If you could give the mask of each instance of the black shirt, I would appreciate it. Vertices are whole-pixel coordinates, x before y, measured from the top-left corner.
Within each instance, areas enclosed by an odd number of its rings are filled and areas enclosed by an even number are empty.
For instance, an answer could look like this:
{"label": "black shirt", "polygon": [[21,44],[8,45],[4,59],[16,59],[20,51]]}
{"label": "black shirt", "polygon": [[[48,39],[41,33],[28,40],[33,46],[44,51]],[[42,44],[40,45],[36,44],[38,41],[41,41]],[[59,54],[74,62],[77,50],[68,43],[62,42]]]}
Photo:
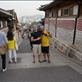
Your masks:
{"label": "black shirt", "polygon": [[[41,33],[39,32],[34,32],[31,34],[31,38],[32,37],[35,39],[39,38],[40,37],[41,37]],[[41,39],[40,40],[34,41],[32,41],[32,44],[41,44]]]}

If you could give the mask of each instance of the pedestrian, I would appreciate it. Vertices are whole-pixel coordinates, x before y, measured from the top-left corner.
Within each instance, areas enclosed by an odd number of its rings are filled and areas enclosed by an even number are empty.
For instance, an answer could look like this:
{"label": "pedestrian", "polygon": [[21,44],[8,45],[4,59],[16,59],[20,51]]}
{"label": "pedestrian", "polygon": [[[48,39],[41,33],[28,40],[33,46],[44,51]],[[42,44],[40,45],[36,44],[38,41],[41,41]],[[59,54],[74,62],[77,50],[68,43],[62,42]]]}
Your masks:
{"label": "pedestrian", "polygon": [[[47,62],[50,63],[50,59],[49,48],[49,37],[51,37],[51,34],[49,33],[47,28],[44,28],[42,34],[41,41],[42,39],[41,44],[42,47],[41,48],[44,59],[43,62],[49,61]],[[48,60],[47,61],[47,59],[48,59]]]}
{"label": "pedestrian", "polygon": [[14,37],[13,30],[11,29],[9,29],[7,33],[8,42],[8,46],[9,58],[9,63],[12,63],[14,58],[14,61],[16,64],[17,60],[16,48],[16,44],[14,43],[16,43],[14,39]]}
{"label": "pedestrian", "polygon": [[32,30],[30,29],[29,28],[28,37],[30,43],[31,49],[31,51],[33,47],[32,44],[31,38]]}
{"label": "pedestrian", "polygon": [[0,53],[2,61],[2,72],[5,72],[6,70],[6,55],[8,48],[8,41],[5,33],[0,31]]}
{"label": "pedestrian", "polygon": [[31,35],[31,39],[33,47],[33,63],[35,63],[35,56],[38,55],[38,62],[42,63],[41,62],[41,58],[40,60],[41,52],[41,33],[37,31],[37,26],[35,24],[33,28],[33,33]]}
{"label": "pedestrian", "polygon": [[14,37],[15,43],[15,48],[18,52],[18,48],[17,39],[18,38],[16,30],[12,29]]}

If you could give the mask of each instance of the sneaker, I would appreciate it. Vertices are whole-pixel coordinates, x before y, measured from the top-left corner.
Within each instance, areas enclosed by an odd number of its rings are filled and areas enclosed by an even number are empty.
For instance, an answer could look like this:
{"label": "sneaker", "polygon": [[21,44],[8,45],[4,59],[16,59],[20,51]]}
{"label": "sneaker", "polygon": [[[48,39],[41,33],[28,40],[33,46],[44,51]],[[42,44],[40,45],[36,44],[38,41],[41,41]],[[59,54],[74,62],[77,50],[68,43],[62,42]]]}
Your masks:
{"label": "sneaker", "polygon": [[34,63],[35,63],[35,61],[31,62]]}
{"label": "sneaker", "polygon": [[43,62],[47,62],[47,60],[43,60]]}
{"label": "sneaker", "polygon": [[38,62],[41,63],[43,62],[39,60]]}
{"label": "sneaker", "polygon": [[11,61],[9,61],[9,64],[14,63]]}
{"label": "sneaker", "polygon": [[48,63],[51,63],[50,59],[49,61],[48,59]]}
{"label": "sneaker", "polygon": [[6,72],[7,69],[5,68],[6,69],[2,69],[2,72]]}
{"label": "sneaker", "polygon": [[14,62],[15,63],[17,63],[16,59]]}

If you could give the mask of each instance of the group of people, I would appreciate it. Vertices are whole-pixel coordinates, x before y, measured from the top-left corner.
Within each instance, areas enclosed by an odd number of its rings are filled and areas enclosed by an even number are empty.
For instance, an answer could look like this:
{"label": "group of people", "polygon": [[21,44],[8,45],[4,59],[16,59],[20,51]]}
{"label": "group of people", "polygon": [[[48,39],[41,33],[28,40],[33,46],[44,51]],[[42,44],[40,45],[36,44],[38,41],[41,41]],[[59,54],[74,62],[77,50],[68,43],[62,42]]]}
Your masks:
{"label": "group of people", "polygon": [[[49,37],[51,37],[51,34],[49,33],[47,28],[43,28],[43,30],[39,30],[37,26],[36,25],[33,27],[33,31],[30,32],[29,41],[30,39],[31,48],[33,52],[33,63],[37,62],[35,61],[36,57],[37,54],[38,56],[38,61],[39,63],[46,62],[50,63],[50,59],[49,48]],[[3,32],[0,31],[0,53],[2,61],[2,71],[5,72],[6,70],[6,54],[8,51],[9,57],[9,63],[13,63],[12,62],[16,63],[17,61],[17,56],[16,52],[17,44],[15,36],[15,33],[13,27],[8,26],[13,29],[9,29],[7,33],[7,35]],[[42,55],[44,59],[42,60],[41,56],[42,58]]]}
{"label": "group of people", "polygon": [[[33,52],[33,63],[37,62],[35,61],[36,57],[37,54],[38,56],[38,62],[43,63],[41,62],[46,62],[50,63],[51,61],[50,60],[49,47],[49,39],[51,36],[52,35],[48,32],[48,28],[44,28],[41,30],[40,31],[36,25],[34,25],[33,28],[33,30],[30,34],[29,38],[31,46],[31,48]],[[43,56],[44,59],[42,60],[41,56],[42,57]],[[43,54],[44,55],[42,55],[42,54]]]}
{"label": "group of people", "polygon": [[11,26],[12,29],[9,29],[7,33],[7,36],[5,33],[0,31],[0,53],[2,61],[2,71],[5,72],[6,70],[6,55],[8,51],[9,59],[9,63],[13,63],[12,62],[16,63],[17,61],[16,47],[16,43],[17,45],[16,40],[14,30]]}

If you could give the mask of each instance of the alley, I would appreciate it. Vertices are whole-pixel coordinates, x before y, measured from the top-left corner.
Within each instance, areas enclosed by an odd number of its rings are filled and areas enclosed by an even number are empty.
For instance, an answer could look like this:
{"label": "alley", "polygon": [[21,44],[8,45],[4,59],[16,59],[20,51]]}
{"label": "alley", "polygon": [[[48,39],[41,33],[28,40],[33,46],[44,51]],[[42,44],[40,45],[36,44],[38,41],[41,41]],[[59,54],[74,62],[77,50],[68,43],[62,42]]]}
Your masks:
{"label": "alley", "polygon": [[[31,52],[29,43],[28,39],[24,39],[24,41],[23,39],[19,47],[19,51],[17,52],[18,54],[18,61],[15,65],[14,63],[12,64],[8,64],[7,62],[7,71],[4,73],[0,72],[0,82],[82,82],[82,66],[81,66],[77,64],[76,64],[68,59],[62,56],[60,52],[59,54],[59,52],[55,50],[54,53],[52,49],[50,50],[51,58],[51,62],[50,64],[46,62],[44,63],[38,63],[37,60],[35,64],[32,63],[32,52]],[[7,61],[8,63],[8,59],[7,57]]]}

